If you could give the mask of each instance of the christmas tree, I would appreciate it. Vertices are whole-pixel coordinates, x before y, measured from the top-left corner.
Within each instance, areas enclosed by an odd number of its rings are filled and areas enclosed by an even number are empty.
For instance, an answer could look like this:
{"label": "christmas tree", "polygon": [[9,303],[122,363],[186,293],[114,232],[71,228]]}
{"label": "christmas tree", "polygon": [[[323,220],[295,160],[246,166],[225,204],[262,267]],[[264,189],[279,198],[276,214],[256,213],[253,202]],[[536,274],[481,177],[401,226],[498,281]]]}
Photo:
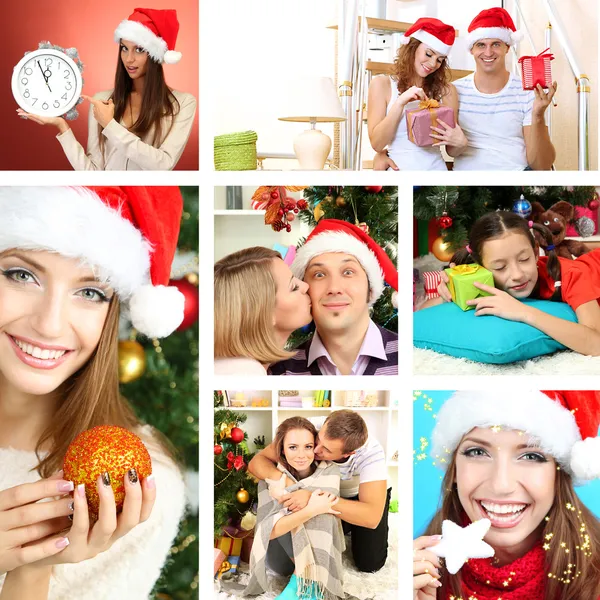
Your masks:
{"label": "christmas tree", "polygon": [[[321,218],[344,220],[360,227],[374,239],[386,252],[395,264],[397,263],[398,237],[398,196],[397,187],[391,186],[344,186],[321,186],[305,188],[303,194],[308,207],[299,211],[299,218],[314,227]],[[393,331],[397,331],[397,311],[392,304],[392,289],[387,285],[385,291],[373,307],[372,319],[381,326]],[[295,347],[309,337],[311,331],[307,329],[294,333],[289,342],[291,347]],[[299,246],[305,241],[301,240]]]}
{"label": "christmas tree", "polygon": [[[199,208],[197,187],[181,188],[184,204],[177,254],[173,270],[178,286],[186,298],[184,322],[179,330],[163,340],[150,340],[136,334],[127,323],[122,325],[121,331],[129,327],[129,340],[120,342],[121,393],[132,405],[141,421],[150,424],[165,435],[173,446],[184,472],[198,474],[198,321],[197,317],[198,287],[197,269],[198,259],[198,224]],[[179,533],[172,546],[169,560],[155,588],[155,597],[164,600],[190,600],[198,597],[198,514],[187,513],[182,522]]]}
{"label": "christmas tree", "polygon": [[518,210],[523,216],[527,216],[527,205],[537,201],[546,209],[562,199],[576,206],[588,206],[598,208],[595,189],[591,186],[578,186],[562,187],[558,186],[532,187],[502,186],[463,186],[459,187],[439,186],[423,186],[414,189],[413,200],[414,216],[419,222],[419,237],[426,236],[428,222],[432,219],[437,219],[443,241],[448,243],[452,250],[463,246],[468,238],[468,233],[473,223],[485,213],[498,210]]}
{"label": "christmas tree", "polygon": [[[214,533],[216,537],[223,535],[223,528],[228,525],[239,527],[240,521],[257,500],[257,481],[247,473],[247,466],[254,454],[249,451],[247,443],[247,433],[242,430],[240,426],[246,421],[246,414],[236,411],[223,409],[215,411],[214,418]],[[222,392],[215,392],[215,406],[221,405]]]}

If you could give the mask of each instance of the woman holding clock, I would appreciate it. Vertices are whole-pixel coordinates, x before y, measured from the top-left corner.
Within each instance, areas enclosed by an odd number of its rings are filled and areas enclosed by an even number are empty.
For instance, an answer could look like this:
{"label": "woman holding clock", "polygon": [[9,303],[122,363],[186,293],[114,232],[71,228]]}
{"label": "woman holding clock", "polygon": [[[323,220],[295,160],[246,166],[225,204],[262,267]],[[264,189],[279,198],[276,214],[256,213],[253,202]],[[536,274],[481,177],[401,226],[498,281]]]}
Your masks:
{"label": "woman holding clock", "polygon": [[[83,149],[64,118],[34,115],[18,109],[18,115],[43,125],[55,125],[59,130],[57,138],[74,170],[170,170],[174,168],[182,154],[190,134],[196,110],[196,99],[190,94],[170,89],[166,84],[163,71],[163,63],[176,64],[181,58],[181,53],[174,51],[179,25],[175,10],[161,10],[137,8],[128,19],[121,22],[115,31],[114,37],[119,46],[119,50],[114,89],[98,93],[93,97],[82,95],[90,104],[87,152]],[[46,84],[52,80],[43,73]]]}

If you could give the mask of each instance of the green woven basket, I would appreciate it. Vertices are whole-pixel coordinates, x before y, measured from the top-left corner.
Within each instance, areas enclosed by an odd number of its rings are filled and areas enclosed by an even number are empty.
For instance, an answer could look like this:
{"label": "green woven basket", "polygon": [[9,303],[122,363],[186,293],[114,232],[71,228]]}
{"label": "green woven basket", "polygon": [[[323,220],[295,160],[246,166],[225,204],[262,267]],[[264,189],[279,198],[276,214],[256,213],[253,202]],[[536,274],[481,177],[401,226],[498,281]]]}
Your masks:
{"label": "green woven basket", "polygon": [[257,169],[257,153],[256,148],[257,134],[253,131],[246,131],[216,136],[214,139],[214,162],[216,170],[225,171],[233,170],[236,171]]}

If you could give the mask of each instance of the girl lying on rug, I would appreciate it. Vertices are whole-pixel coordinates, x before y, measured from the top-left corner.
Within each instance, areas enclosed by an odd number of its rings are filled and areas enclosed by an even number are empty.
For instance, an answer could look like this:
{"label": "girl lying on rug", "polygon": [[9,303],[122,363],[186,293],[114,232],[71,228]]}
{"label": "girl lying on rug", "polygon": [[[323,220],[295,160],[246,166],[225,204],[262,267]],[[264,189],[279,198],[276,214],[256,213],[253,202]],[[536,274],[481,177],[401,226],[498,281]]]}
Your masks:
{"label": "girl lying on rug", "polygon": [[[291,417],[282,422],[277,430],[274,443],[279,459],[278,469],[283,473],[279,481],[266,480],[259,483],[257,522],[250,560],[250,581],[243,595],[258,595],[270,589],[266,571],[266,566],[283,575],[293,574],[288,585],[277,598],[281,600],[332,600],[343,597],[342,556],[345,546],[341,522],[333,508],[338,500],[340,481],[339,467],[333,462],[322,461],[317,464],[314,460],[314,449],[317,432],[313,424],[303,417]],[[284,508],[278,500],[284,493],[303,488],[313,492],[306,507],[293,513]]]}
{"label": "girl lying on rug", "polygon": [[[470,232],[468,244],[453,255],[450,266],[477,263],[493,273],[495,288],[478,282],[472,284],[491,295],[467,301],[468,305],[475,306],[475,316],[494,315],[508,320],[521,322],[531,325],[572,350],[587,355],[600,356],[600,249],[594,250],[574,260],[567,259],[557,256],[553,246],[551,232],[545,227],[526,220],[517,214],[506,211],[487,213],[475,222]],[[578,324],[552,316],[519,301],[529,297],[565,302],[576,312]],[[447,286],[448,276],[442,272],[442,281],[438,287],[439,297],[427,301],[421,308],[426,308],[452,300]],[[531,229],[538,231],[548,241],[547,256],[539,257]]]}
{"label": "girl lying on rug", "polygon": [[[462,391],[452,394],[439,411],[432,437],[432,457],[447,455],[447,462],[437,460],[435,464],[447,469],[441,488],[440,507],[422,536],[413,543],[413,600],[448,600],[452,598],[476,598],[481,600],[593,600],[600,597],[600,522],[575,493],[574,483],[600,478],[598,427],[600,423],[600,393],[588,391],[496,393]],[[445,569],[441,569],[440,556],[445,557]]]}

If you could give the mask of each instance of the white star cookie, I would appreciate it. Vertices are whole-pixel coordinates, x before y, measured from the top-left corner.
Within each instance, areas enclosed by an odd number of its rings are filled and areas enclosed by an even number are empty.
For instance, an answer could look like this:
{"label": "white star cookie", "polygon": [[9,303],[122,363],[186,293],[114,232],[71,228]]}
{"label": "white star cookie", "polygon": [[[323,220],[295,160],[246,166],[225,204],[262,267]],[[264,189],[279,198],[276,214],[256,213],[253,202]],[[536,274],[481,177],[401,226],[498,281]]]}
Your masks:
{"label": "white star cookie", "polygon": [[436,555],[445,558],[446,566],[449,573],[455,575],[469,558],[488,558],[494,556],[495,550],[483,540],[491,525],[491,521],[484,518],[463,528],[449,520],[444,520],[442,526],[442,540],[437,544],[427,549]]}

